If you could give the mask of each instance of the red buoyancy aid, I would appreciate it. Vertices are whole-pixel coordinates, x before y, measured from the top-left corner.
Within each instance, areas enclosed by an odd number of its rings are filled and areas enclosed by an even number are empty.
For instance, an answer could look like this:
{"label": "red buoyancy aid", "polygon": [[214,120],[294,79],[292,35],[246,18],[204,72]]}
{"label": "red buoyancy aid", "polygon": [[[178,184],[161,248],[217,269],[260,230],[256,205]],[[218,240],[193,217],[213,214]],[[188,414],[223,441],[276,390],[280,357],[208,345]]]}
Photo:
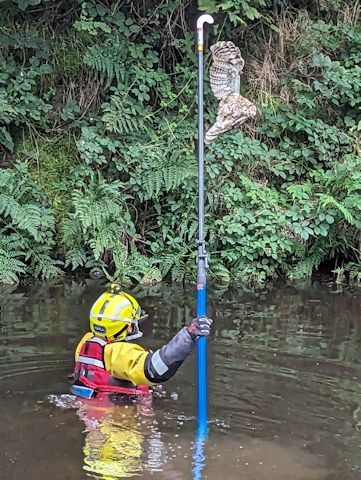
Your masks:
{"label": "red buoyancy aid", "polygon": [[82,385],[93,389],[97,392],[112,393],[117,393],[129,395],[150,395],[149,387],[145,385],[135,386],[130,382],[117,379],[111,375],[106,371],[104,361],[104,347],[109,343],[105,340],[94,336],[84,342],[81,348],[75,364],[74,373],[74,383],[78,385]]}

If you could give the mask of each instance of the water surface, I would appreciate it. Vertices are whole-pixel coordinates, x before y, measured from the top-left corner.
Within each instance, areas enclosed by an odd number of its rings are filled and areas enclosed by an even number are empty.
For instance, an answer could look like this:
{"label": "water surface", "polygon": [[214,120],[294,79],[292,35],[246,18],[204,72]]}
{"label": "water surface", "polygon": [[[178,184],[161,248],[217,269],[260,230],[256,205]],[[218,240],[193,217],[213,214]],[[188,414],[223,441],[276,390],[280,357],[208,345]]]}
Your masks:
{"label": "water surface", "polygon": [[[203,470],[199,463],[194,471],[193,458],[195,435],[195,356],[188,359],[174,378],[164,385],[164,391],[149,404],[142,402],[135,404],[76,401],[68,393],[74,346],[87,328],[89,307],[103,290],[100,283],[88,281],[44,288],[32,287],[0,292],[0,410],[3,434],[0,439],[1,478],[5,480],[63,480],[139,478],[176,479],[311,480],[348,480],[361,478],[361,360],[360,289],[350,287],[340,291],[331,284],[311,282],[294,285],[274,285],[255,293],[241,288],[211,287],[209,293],[209,313],[214,319],[213,335],[209,340],[209,409],[210,431],[204,450]],[[142,343],[154,349],[169,339],[194,314],[194,289],[158,285],[150,288],[131,290],[150,315]]]}

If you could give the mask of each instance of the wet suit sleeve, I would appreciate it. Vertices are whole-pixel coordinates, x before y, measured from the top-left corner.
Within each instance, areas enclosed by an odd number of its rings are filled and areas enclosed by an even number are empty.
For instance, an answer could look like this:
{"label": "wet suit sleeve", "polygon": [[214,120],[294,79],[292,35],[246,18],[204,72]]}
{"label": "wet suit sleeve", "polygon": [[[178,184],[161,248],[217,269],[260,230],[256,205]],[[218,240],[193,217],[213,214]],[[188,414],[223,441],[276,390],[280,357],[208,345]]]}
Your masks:
{"label": "wet suit sleeve", "polygon": [[144,372],[147,379],[152,383],[160,383],[166,381],[173,376],[193,349],[195,345],[195,339],[191,336],[186,327],[183,327],[168,343],[155,352],[147,355],[144,366]]}
{"label": "wet suit sleeve", "polygon": [[169,342],[154,353],[146,351],[140,345],[122,342],[116,342],[105,346],[104,353],[104,358],[106,369],[112,376],[119,379],[131,381],[134,385],[149,385],[166,381],[173,376],[195,346],[195,341],[189,333],[184,326]]}

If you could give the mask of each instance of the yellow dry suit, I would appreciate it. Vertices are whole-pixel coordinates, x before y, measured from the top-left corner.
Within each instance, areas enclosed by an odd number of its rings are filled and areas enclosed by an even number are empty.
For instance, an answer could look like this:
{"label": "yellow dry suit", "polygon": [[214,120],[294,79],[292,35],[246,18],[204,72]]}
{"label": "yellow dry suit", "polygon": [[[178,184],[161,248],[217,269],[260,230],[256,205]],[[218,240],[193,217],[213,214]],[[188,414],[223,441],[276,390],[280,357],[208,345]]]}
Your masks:
{"label": "yellow dry suit", "polygon": [[[141,345],[121,341],[108,343],[89,332],[82,339],[76,349],[75,356],[74,385],[93,388],[96,395],[100,391],[114,392],[114,388],[110,387],[106,388],[107,385],[117,385],[118,381],[127,382],[128,387],[145,386],[164,382],[173,376],[188,355],[194,349],[195,339],[191,336],[186,327],[183,327],[168,343],[155,352],[146,351]],[[83,346],[88,343],[93,347],[100,347],[100,341],[103,354],[101,359],[98,351],[96,359],[85,355]]]}
{"label": "yellow dry suit", "polygon": [[[142,347],[136,344],[121,342],[110,343],[103,339],[95,336],[89,332],[81,340],[76,349],[75,358],[74,379],[77,385],[82,385],[93,389],[97,391],[123,393],[132,393],[137,394],[136,390],[139,385],[145,386],[151,384],[144,374],[144,365],[148,352]],[[147,387],[143,389],[147,392]]]}

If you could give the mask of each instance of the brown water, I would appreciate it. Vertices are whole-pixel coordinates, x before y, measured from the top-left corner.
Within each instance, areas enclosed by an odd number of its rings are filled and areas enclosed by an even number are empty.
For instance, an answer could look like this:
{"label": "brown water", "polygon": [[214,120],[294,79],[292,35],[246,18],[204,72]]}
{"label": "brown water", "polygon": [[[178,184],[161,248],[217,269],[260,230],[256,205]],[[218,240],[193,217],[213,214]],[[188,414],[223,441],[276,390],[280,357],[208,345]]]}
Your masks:
{"label": "brown water", "polygon": [[[101,284],[89,281],[81,285],[74,284],[44,288],[34,287],[13,292],[0,291],[0,409],[1,421],[0,452],[1,480],[79,480],[89,478],[107,480],[126,478],[150,479],[271,480],[348,480],[361,478],[361,325],[360,317],[361,289],[349,288],[341,292],[330,284],[308,283],[289,286],[276,285],[257,293],[225,288],[209,288],[209,313],[214,319],[213,337],[209,339],[209,409],[210,431],[204,450],[204,460],[193,465],[195,433],[195,356],[188,359],[176,376],[164,386],[164,395],[154,398],[152,405],[141,404],[119,405],[79,401],[68,395],[68,374],[72,371],[73,347],[86,328],[89,308],[102,290]],[[182,289],[161,285],[133,292],[150,315],[143,343],[153,348],[159,347],[193,314],[194,288]]]}

